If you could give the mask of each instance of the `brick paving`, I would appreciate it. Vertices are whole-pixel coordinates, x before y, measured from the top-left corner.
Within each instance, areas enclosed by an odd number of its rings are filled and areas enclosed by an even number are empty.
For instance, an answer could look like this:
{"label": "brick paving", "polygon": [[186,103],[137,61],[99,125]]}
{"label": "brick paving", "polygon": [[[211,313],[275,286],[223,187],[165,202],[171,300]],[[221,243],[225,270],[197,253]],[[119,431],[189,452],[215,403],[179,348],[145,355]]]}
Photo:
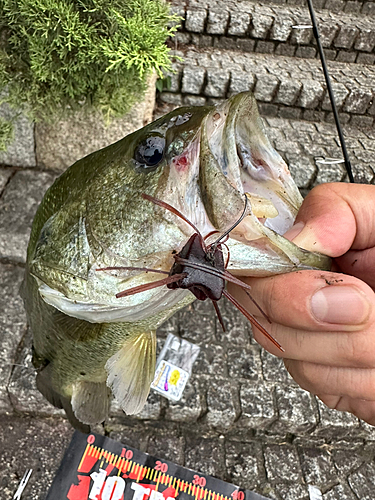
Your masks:
{"label": "brick paving", "polygon": [[[221,300],[220,306],[228,330],[223,333],[209,303],[195,303],[178,313],[158,331],[158,350],[169,332],[199,344],[201,351],[181,402],[173,404],[152,392],[144,409],[138,417],[128,418],[113,404],[110,419],[94,430],[155,455],[256,491],[275,500],[309,500],[308,485],[321,489],[324,500],[373,500],[375,469],[375,429],[351,415],[329,410],[313,396],[299,388],[290,377],[279,359],[270,355],[253,341],[249,324],[228,304]],[[322,75],[310,31],[293,32],[292,23],[308,22],[304,0],[265,1],[261,4],[218,0],[207,2],[190,1],[173,3],[185,20],[177,38],[177,53],[185,59],[176,63],[171,88],[159,96],[158,115],[180,104],[198,105],[217,102],[234,92],[252,89],[257,97],[266,132],[274,146],[287,161],[298,186],[304,194],[315,185],[329,181],[346,182],[346,174],[342,164],[324,162],[328,158],[342,158]],[[1,499],[10,500],[26,468],[31,467],[34,471],[24,498],[42,500],[73,432],[62,413],[49,405],[36,390],[30,350],[31,340],[18,290],[23,274],[26,247],[33,215],[45,191],[60,172],[38,162],[34,125],[21,116],[16,125],[16,140],[7,153],[0,156],[0,353],[0,477]],[[357,182],[375,183],[374,82],[374,1],[316,0],[317,14],[323,28],[324,40],[348,149]]]}

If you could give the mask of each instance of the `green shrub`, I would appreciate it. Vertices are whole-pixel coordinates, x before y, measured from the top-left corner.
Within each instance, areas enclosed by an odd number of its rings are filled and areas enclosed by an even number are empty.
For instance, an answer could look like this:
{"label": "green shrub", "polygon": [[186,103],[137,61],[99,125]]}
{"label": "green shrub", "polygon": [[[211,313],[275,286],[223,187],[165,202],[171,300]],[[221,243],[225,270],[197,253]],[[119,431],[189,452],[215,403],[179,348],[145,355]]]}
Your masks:
{"label": "green shrub", "polygon": [[31,118],[49,120],[62,116],[67,110],[96,108],[101,110],[106,118],[123,115],[144,93],[147,77],[155,69],[161,77],[162,71],[170,68],[169,50],[165,44],[166,39],[173,34],[178,18],[170,14],[168,6],[164,0],[0,0],[0,88],[2,99],[15,108],[24,107]]}

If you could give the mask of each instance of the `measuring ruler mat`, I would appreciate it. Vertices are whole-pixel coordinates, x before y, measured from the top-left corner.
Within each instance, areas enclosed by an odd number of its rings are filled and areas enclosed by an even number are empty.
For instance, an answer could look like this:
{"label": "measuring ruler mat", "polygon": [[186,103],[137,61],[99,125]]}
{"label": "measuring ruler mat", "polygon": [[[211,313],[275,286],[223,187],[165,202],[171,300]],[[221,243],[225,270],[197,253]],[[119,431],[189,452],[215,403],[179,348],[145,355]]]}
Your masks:
{"label": "measuring ruler mat", "polygon": [[76,431],[67,450],[47,496],[45,500],[182,500],[270,500],[258,494],[247,490],[243,490],[231,484],[174,464],[167,460],[160,460],[147,454],[130,447],[125,447],[120,443],[104,436],[93,434],[87,435]]}

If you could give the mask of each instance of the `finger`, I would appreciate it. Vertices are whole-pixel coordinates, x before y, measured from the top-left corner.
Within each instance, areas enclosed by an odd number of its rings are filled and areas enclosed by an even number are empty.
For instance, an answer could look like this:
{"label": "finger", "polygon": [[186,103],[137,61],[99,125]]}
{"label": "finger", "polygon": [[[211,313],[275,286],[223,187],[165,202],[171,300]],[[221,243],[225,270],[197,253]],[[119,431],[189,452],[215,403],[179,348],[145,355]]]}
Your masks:
{"label": "finger", "polygon": [[375,369],[347,368],[335,367],[300,361],[285,359],[284,363],[288,371],[295,381],[304,389],[314,394],[325,394],[348,397],[354,399],[362,399],[375,401]]}
{"label": "finger", "polygon": [[[339,330],[356,331],[375,320],[375,295],[373,290],[367,285],[355,277],[337,273],[317,271],[301,271],[264,278],[244,278],[243,281],[251,286],[251,295],[265,312],[272,322],[292,328],[315,331],[334,331]],[[247,308],[255,315],[259,317],[259,311],[250,300],[243,289],[236,285],[229,283],[228,290]]]}
{"label": "finger", "polygon": [[343,256],[335,259],[335,263],[341,272],[355,276],[365,282],[375,290],[375,247],[360,251],[350,250]]}
{"label": "finger", "polygon": [[371,425],[375,425],[375,400],[367,400],[356,398],[352,398],[345,396],[326,395],[318,394],[317,397],[327,406],[332,409],[336,409],[338,411],[348,412],[363,420]]}
{"label": "finger", "polygon": [[249,310],[269,333],[281,344],[285,351],[283,354],[254,327],[254,338],[270,352],[276,355],[323,364],[330,364],[334,363],[338,366],[349,366],[370,367],[375,363],[375,294],[366,284],[352,276],[314,271],[304,271],[260,279],[246,278],[244,281],[252,286],[252,296],[270,319],[271,323],[265,320],[243,290],[239,286],[228,285],[229,290],[245,308]]}
{"label": "finger", "polygon": [[375,246],[375,232],[368,229],[375,226],[375,186],[363,185],[356,185],[341,183],[319,185],[311,191],[305,199],[297,216],[296,223],[304,227],[296,237],[295,230],[291,229],[293,240],[297,245],[308,250],[322,252],[334,258],[344,254],[351,248],[359,250]]}

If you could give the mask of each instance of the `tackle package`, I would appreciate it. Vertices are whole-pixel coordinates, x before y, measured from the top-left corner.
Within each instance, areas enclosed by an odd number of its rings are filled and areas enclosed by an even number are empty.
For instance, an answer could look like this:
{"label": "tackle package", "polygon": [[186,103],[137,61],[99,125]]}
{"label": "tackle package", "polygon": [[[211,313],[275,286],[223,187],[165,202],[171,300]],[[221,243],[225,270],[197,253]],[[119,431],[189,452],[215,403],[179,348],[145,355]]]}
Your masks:
{"label": "tackle package", "polygon": [[184,390],[187,382],[192,372],[192,368],[195,361],[199,354],[200,348],[196,345],[191,343],[172,334],[169,334],[161,351],[157,359],[155,375],[151,388],[161,394],[165,397],[173,401],[177,401],[181,399]]}
{"label": "tackle package", "polygon": [[201,474],[166,460],[161,460],[133,448],[124,445],[105,436],[93,434],[87,435],[76,430],[45,500],[230,500],[270,500],[258,494],[238,487],[207,475]]}

